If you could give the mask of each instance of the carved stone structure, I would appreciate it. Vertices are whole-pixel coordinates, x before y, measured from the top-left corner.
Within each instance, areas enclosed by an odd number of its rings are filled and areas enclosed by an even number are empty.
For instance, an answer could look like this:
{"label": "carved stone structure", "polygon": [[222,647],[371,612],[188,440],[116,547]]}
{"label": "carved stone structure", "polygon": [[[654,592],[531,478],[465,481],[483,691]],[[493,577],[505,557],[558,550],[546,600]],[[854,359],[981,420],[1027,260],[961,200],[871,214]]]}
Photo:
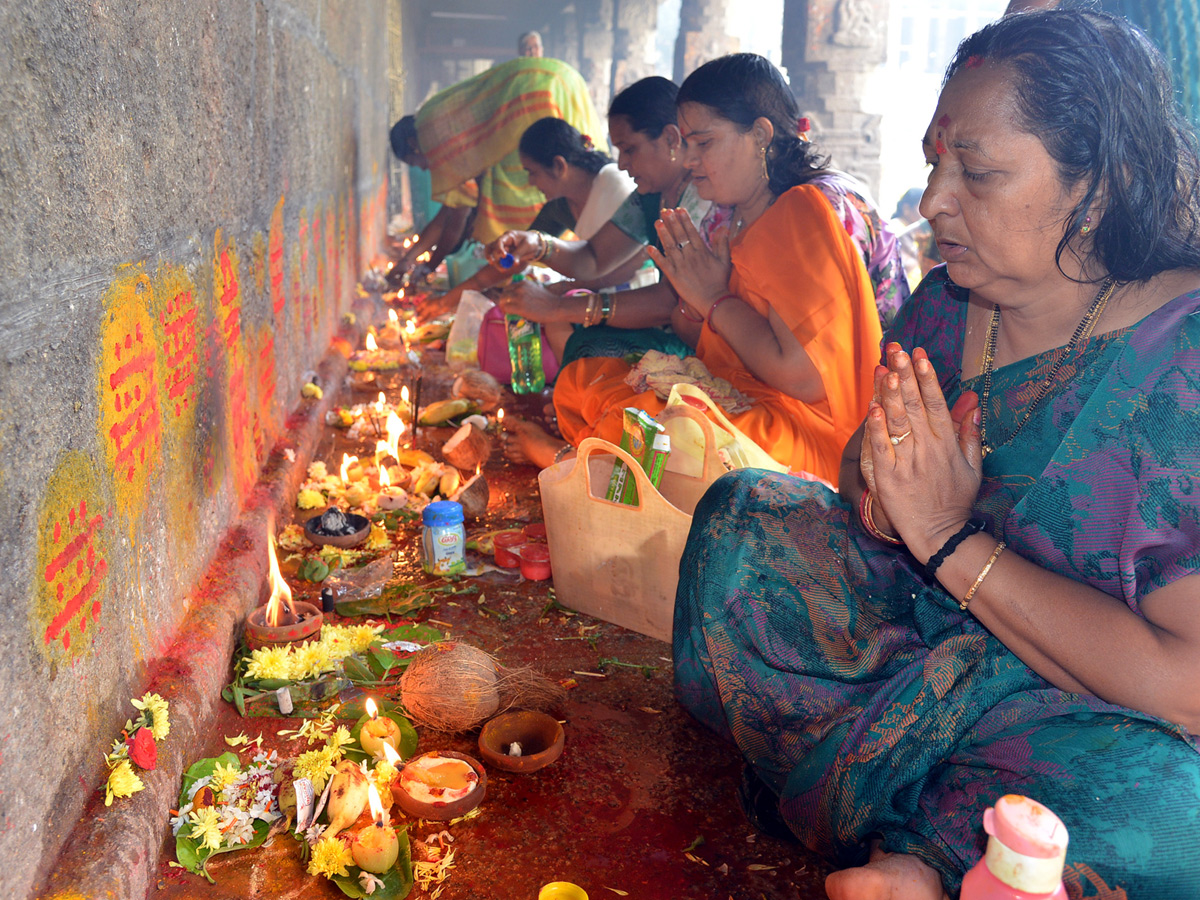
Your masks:
{"label": "carved stone structure", "polygon": [[739,49],[739,41],[727,35],[725,25],[729,0],[682,0],[680,15],[680,27],[676,44],[674,80],[680,84],[684,77],[704,62]]}
{"label": "carved stone structure", "polygon": [[658,22],[658,0],[615,0],[616,8],[613,23],[613,57],[611,85],[614,94],[635,81],[655,73],[653,59]]}
{"label": "carved stone structure", "polygon": [[612,90],[613,59],[614,43],[612,28],[614,17],[614,4],[619,0],[589,0],[577,6],[580,36],[580,60],[578,68],[587,83],[596,109],[601,112],[607,109]]}
{"label": "carved stone structure", "polygon": [[869,74],[885,59],[889,0],[785,0],[782,59],[803,114],[810,118],[813,138],[832,156],[834,165],[860,178],[874,192],[878,192],[880,175],[880,117],[863,111],[862,102]]}

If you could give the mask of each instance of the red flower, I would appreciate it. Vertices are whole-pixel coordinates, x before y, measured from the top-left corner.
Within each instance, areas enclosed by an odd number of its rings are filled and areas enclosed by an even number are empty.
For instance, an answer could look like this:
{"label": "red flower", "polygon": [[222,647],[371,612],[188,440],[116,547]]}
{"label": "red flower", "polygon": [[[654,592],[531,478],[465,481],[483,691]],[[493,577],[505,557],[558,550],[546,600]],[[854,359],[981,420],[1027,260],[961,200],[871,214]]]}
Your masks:
{"label": "red flower", "polygon": [[810,120],[806,117],[801,117],[798,119],[797,130],[798,135],[803,135],[811,130]]}
{"label": "red flower", "polygon": [[149,729],[145,727],[139,729],[127,742],[131,761],[143,770],[153,770],[157,763],[157,750],[155,742]]}

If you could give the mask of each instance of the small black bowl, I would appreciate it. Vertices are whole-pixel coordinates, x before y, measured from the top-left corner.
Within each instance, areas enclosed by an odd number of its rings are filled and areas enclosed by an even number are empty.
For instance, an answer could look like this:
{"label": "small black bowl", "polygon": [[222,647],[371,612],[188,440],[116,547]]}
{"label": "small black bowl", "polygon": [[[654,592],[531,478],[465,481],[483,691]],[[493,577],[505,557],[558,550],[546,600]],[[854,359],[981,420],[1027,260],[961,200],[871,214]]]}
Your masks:
{"label": "small black bowl", "polygon": [[365,541],[371,533],[371,521],[362,515],[350,513],[343,513],[349,524],[355,527],[355,531],[351,533],[342,535],[329,535],[317,530],[322,517],[325,513],[307,519],[303,526],[305,535],[309,542],[317,546],[330,545],[344,549],[357,546]]}

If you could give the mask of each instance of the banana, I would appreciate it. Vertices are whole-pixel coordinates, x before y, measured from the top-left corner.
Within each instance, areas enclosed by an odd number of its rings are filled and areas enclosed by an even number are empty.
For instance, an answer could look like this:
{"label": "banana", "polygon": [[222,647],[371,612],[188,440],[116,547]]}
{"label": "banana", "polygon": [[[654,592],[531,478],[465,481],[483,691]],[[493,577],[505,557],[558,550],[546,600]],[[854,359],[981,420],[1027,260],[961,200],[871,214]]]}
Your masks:
{"label": "banana", "polygon": [[474,404],[469,399],[461,398],[456,398],[433,402],[423,409],[419,418],[419,424],[430,426],[435,426],[443,424],[456,417],[466,414],[472,410]]}
{"label": "banana", "polygon": [[432,464],[436,461],[432,455],[424,451],[413,449],[400,450],[397,456],[397,462],[401,465],[411,468]]}
{"label": "banana", "polygon": [[334,836],[355,822],[367,806],[369,782],[360,765],[349,760],[343,760],[336,766],[327,806],[329,825],[323,835]]}
{"label": "banana", "polygon": [[439,488],[438,492],[444,497],[449,497],[457,491],[461,482],[461,477],[459,472],[456,468],[450,467],[443,467],[444,469],[439,481]]}
{"label": "banana", "polygon": [[430,496],[438,489],[441,476],[441,467],[435,464],[414,470],[412,474],[412,491]]}

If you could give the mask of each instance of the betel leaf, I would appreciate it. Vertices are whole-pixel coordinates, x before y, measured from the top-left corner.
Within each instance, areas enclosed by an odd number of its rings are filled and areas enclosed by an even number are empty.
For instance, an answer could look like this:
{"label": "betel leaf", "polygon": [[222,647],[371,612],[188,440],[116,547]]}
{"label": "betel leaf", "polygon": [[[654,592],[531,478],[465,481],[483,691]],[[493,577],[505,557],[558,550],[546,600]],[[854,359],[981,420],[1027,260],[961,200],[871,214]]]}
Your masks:
{"label": "betel leaf", "polygon": [[362,659],[352,656],[343,660],[343,670],[347,678],[356,683],[370,683],[375,681],[375,677],[371,669]]}
{"label": "betel leaf", "polygon": [[[176,837],[176,857],[179,864],[189,871],[204,877],[209,881],[215,883],[205,867],[208,860],[216,854],[257,847],[265,841],[269,833],[270,825],[260,819],[254,822],[254,836],[249,843],[222,847],[215,850],[204,846],[190,836],[192,827],[190,823],[182,827]],[[200,780],[213,774],[218,764],[240,768],[240,759],[235,753],[226,751],[217,757],[198,760],[184,774],[179,801],[180,809],[187,804],[192,787]]]}
{"label": "betel leaf", "polygon": [[346,876],[335,876],[331,879],[342,891],[346,896],[353,898],[370,898],[370,900],[402,900],[408,896],[413,885],[413,876],[410,845],[406,827],[395,830],[399,841],[399,855],[393,868],[379,877],[383,884],[368,895],[362,887],[358,877],[362,869],[352,866],[348,867],[350,874]]}

